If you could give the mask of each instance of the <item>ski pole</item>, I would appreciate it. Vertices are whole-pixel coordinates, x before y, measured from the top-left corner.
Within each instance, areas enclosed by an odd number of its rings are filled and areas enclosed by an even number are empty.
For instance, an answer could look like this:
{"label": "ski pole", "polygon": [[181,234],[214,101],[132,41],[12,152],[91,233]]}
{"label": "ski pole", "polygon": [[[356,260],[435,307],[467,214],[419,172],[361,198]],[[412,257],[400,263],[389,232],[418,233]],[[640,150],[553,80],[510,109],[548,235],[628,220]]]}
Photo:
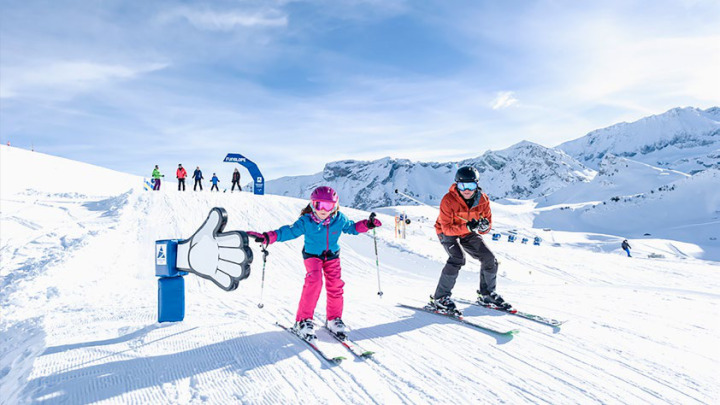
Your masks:
{"label": "ski pole", "polygon": [[397,189],[395,189],[395,193],[407,198],[422,205],[424,205],[433,208],[438,209],[438,207],[433,206],[418,200],[406,194],[401,192]]}
{"label": "ski pole", "polygon": [[[381,287],[380,278],[379,262],[377,245],[377,241],[375,228],[373,228],[373,235],[374,245],[376,260],[377,275],[378,283],[378,293],[377,293],[380,298],[382,298],[383,294]],[[373,211],[369,218],[369,222],[373,222],[376,215]]]}
{"label": "ski pole", "polygon": [[260,301],[258,304],[258,308],[262,309],[264,306],[263,302],[264,284],[265,276],[266,260],[269,253],[266,248],[264,244],[261,244],[261,249],[263,253],[263,264],[261,282],[261,290]]}

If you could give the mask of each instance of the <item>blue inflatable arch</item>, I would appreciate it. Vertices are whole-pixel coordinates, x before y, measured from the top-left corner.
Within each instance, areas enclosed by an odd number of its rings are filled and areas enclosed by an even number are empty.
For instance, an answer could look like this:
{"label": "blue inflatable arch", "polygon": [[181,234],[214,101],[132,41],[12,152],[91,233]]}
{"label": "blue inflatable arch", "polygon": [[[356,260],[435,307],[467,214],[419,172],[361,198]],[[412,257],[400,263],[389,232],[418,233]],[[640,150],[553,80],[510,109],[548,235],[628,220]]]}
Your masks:
{"label": "blue inflatable arch", "polygon": [[254,188],[253,187],[254,194],[259,195],[264,195],[264,178],[262,174],[256,164],[240,154],[230,153],[225,157],[224,162],[238,163],[246,168],[250,173],[253,178]]}

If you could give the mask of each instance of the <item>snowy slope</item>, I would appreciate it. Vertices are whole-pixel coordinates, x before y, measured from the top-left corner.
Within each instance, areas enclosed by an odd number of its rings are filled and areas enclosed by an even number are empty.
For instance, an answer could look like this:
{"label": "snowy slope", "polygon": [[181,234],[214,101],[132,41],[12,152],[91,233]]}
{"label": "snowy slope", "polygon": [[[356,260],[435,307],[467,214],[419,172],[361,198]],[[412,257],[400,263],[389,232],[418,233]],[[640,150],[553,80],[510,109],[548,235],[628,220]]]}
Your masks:
{"label": "snowy slope", "polygon": [[681,171],[690,174],[720,165],[720,107],[714,107],[706,110],[690,107],[672,109],[664,113],[647,117],[631,123],[622,123],[594,131],[580,138],[563,143],[557,147],[590,167],[596,168],[604,155],[609,153],[628,158],[655,166]]}
{"label": "snowy slope", "polygon": [[681,172],[654,167],[646,164],[609,154],[606,154],[600,162],[597,175],[589,182],[581,182],[570,185],[547,196],[537,198],[539,208],[553,205],[603,201],[616,196],[632,195],[648,191],[690,176]]}
{"label": "snowy slope", "polygon": [[[230,294],[195,276],[186,276],[186,319],[180,323],[156,324],[156,283],[153,266],[155,239],[191,236],[213,206],[224,206],[230,215],[227,229],[269,230],[293,220],[306,201],[283,197],[233,194],[128,191],[118,183],[113,196],[59,194],[42,190],[3,194],[0,203],[0,403],[83,403],[99,401],[118,403],[297,403],[415,403],[542,402],[551,403],[624,402],[716,403],[720,399],[719,362],[720,326],[716,321],[720,304],[718,263],[668,255],[665,259],[628,259],[606,242],[617,244],[618,236],[555,232],[561,247],[488,242],[501,261],[499,290],[518,307],[568,321],[560,330],[474,307],[465,312],[470,319],[500,328],[520,328],[520,334],[512,339],[485,333],[431,315],[396,307],[397,303],[422,304],[433,290],[446,255],[432,234],[434,211],[429,207],[399,207],[414,217],[406,240],[393,239],[392,217],[380,215],[386,225],[377,231],[383,298],[379,299],[372,235],[346,236],[341,240],[346,306],[344,317],[357,341],[377,353],[375,360],[349,360],[336,367],[323,362],[301,342],[272,324],[277,320],[291,322],[304,277],[299,240],[271,246],[265,280],[264,309],[258,309],[261,263],[257,258],[251,276]],[[498,230],[527,226],[534,220],[523,201],[513,205],[494,205]],[[478,263],[470,258],[456,285],[457,296],[472,297],[478,282]],[[3,185],[11,172],[32,176],[33,167],[20,162],[1,172]],[[69,161],[55,167],[85,185]],[[353,220],[367,217],[367,212],[343,209]],[[93,177],[104,171],[82,165],[83,174]],[[339,345],[328,343],[330,350],[347,355]],[[689,183],[688,188],[711,185],[712,177],[702,184]],[[7,224],[19,224],[8,238]],[[322,296],[316,314],[323,315],[324,300]]]}
{"label": "snowy slope", "polygon": [[712,260],[720,260],[720,170],[710,169],[695,175],[640,194],[607,200],[597,203],[588,203],[554,206],[539,210],[533,226],[540,228],[552,228],[558,230],[591,232],[605,234],[621,234],[628,238],[643,238],[647,236],[686,242],[696,245],[698,249],[695,253],[685,252],[680,254],[702,257]]}
{"label": "snowy slope", "polygon": [[547,194],[571,184],[589,181],[594,175],[594,171],[583,166],[562,151],[551,149],[529,142],[522,142],[500,151],[489,151],[479,157],[458,162],[438,163],[412,162],[408,160],[385,158],[371,162],[350,160],[328,163],[322,172],[314,175],[285,177],[266,182],[266,191],[272,194],[304,198],[319,184],[331,185],[343,196],[351,196],[343,203],[349,206],[362,209],[413,203],[395,193],[397,189],[421,201],[437,205],[453,180],[457,167],[467,165],[475,166],[480,172],[480,184],[491,198],[530,198]]}

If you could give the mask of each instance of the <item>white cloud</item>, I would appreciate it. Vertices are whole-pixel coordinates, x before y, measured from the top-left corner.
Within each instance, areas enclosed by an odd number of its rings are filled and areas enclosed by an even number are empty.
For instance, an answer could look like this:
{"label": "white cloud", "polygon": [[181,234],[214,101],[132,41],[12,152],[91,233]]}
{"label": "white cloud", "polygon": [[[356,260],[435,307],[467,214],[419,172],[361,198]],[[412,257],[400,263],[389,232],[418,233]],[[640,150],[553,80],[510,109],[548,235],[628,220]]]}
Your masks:
{"label": "white cloud", "polygon": [[496,110],[510,107],[518,102],[517,98],[514,97],[514,92],[510,91],[503,91],[497,93],[495,99],[491,103],[492,110]]}
{"label": "white cloud", "polygon": [[37,63],[32,66],[16,66],[5,68],[2,73],[3,79],[0,89],[0,98],[13,98],[31,94],[45,98],[62,98],[100,86],[113,81],[131,79],[139,75],[164,68],[168,65],[158,63],[139,66],[133,66],[106,64],[83,61],[58,61],[43,65]]}
{"label": "white cloud", "polygon": [[239,27],[285,27],[288,23],[287,15],[276,10],[263,10],[251,12],[242,11],[220,11],[196,10],[185,8],[181,8],[176,10],[167,16],[169,18],[183,18],[199,29],[213,31],[230,31]]}

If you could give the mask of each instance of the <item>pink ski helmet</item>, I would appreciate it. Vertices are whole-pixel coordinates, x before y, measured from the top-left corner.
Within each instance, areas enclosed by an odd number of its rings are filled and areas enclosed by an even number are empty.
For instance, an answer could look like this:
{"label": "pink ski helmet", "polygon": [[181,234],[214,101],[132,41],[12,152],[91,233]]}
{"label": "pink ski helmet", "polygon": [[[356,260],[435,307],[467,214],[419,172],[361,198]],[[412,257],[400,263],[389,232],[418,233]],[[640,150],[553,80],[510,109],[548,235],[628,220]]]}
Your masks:
{"label": "pink ski helmet", "polygon": [[338,210],[339,204],[339,198],[335,190],[330,187],[324,186],[315,188],[311,195],[311,206],[313,211],[322,210],[330,212],[334,212]]}

